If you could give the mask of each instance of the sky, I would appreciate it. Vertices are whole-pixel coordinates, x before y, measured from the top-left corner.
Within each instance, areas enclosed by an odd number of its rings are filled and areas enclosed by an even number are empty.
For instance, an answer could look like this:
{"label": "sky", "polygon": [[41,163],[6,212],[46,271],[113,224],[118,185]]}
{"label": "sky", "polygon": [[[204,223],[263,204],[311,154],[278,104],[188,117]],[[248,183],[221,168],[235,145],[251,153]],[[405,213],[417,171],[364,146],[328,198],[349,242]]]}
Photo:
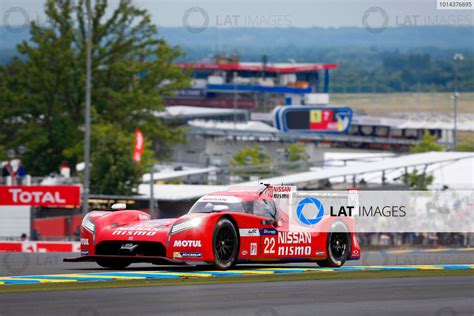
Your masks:
{"label": "sky", "polygon": [[[437,4],[440,0],[393,0],[377,1],[355,0],[235,0],[194,0],[190,1],[174,0],[134,0],[137,6],[148,9],[152,16],[154,23],[161,26],[169,26],[180,27],[185,26],[198,27],[204,25],[211,27],[355,27],[405,26],[432,25],[474,26],[474,0],[462,0],[471,2],[473,8],[469,9],[456,10],[438,9]],[[0,23],[4,25],[15,26],[24,24],[28,20],[45,21],[43,10],[44,0],[0,0]],[[117,4],[119,0],[109,0],[112,7]]]}

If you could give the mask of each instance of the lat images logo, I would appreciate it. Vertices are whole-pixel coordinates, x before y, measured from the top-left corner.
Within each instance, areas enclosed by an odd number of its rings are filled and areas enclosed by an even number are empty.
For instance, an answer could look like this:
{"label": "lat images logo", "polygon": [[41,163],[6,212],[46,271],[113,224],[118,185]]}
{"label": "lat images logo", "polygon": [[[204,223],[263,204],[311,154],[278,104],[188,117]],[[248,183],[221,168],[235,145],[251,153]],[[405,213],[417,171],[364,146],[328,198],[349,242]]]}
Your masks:
{"label": "lat images logo", "polygon": [[317,224],[323,218],[324,212],[324,207],[322,203],[316,198],[308,197],[301,200],[297,206],[296,211],[296,215],[300,223],[307,226],[311,226]]}
{"label": "lat images logo", "polygon": [[362,23],[364,27],[368,32],[376,34],[384,31],[387,27],[389,23],[389,17],[385,9],[375,6],[376,7],[371,7],[366,10],[362,18]]}
{"label": "lat images logo", "polygon": [[209,16],[206,10],[200,7],[193,7],[186,10],[183,16],[182,22],[184,27],[188,32],[195,33],[200,33],[206,30],[209,24]]}

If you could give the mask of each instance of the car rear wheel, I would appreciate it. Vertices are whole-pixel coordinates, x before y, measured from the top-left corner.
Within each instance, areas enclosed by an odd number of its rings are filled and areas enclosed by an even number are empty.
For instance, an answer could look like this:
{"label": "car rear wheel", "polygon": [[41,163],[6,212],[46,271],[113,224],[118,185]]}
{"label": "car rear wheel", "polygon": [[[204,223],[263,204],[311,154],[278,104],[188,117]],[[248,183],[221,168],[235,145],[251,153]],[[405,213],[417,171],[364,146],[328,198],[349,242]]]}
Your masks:
{"label": "car rear wheel", "polygon": [[332,232],[328,233],[327,244],[327,252],[328,256],[326,260],[317,261],[317,264],[321,267],[341,267],[345,262],[349,256],[350,251],[351,247],[351,239],[349,233],[345,232]]}
{"label": "car rear wheel", "polygon": [[216,223],[213,235],[213,251],[215,260],[214,261],[214,266],[218,269],[222,270],[226,270],[233,266],[236,261],[239,248],[239,240],[238,236],[237,231],[234,225],[230,220],[226,218],[222,218]]}
{"label": "car rear wheel", "polygon": [[100,266],[106,268],[112,269],[116,269],[118,270],[123,269],[129,266],[131,263],[126,261],[108,260],[98,260],[97,263]]}

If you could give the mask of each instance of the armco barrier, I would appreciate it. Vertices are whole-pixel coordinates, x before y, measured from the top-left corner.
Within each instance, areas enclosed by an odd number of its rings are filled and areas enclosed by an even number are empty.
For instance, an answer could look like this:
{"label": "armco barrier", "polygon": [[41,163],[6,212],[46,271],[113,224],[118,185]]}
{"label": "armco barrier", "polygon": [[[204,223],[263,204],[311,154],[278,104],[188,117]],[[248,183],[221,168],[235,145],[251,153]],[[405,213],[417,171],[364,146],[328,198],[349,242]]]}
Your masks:
{"label": "armco barrier", "polygon": [[0,241],[0,252],[37,252],[41,253],[60,252],[80,252],[80,242],[52,242],[32,241],[14,242],[4,241]]}

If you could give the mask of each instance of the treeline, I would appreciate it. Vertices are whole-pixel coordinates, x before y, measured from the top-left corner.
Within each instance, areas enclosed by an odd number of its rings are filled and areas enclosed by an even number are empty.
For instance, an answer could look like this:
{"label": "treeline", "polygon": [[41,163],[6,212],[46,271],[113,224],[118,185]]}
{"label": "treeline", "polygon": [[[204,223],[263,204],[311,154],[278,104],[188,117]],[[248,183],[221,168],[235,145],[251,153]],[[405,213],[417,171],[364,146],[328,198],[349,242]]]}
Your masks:
{"label": "treeline", "polygon": [[[170,44],[180,46],[186,54],[179,61],[196,61],[207,59],[218,53],[223,54],[239,53],[243,61],[260,61],[263,55],[267,55],[270,62],[304,62],[337,63],[339,69],[332,71],[331,92],[401,92],[452,91],[454,86],[454,66],[452,58],[455,53],[464,53],[464,59],[459,65],[459,91],[474,91],[474,27],[428,26],[389,28],[379,34],[368,33],[364,28],[222,28],[210,27],[200,33],[192,33],[183,28],[159,27],[155,36],[162,37]],[[28,32],[16,33],[8,32],[4,27],[0,27],[0,63],[7,63],[16,52],[14,47],[21,39],[28,40]]]}
{"label": "treeline", "polygon": [[[446,50],[431,48],[420,48],[415,50],[403,51],[397,49],[387,50],[382,50],[375,48],[361,48],[353,47],[320,49],[314,48],[300,48],[291,46],[275,48],[268,52],[250,48],[227,51],[220,51],[221,54],[228,54],[238,52],[241,60],[250,61],[261,61],[263,53],[267,55],[270,62],[287,62],[291,61],[300,62],[338,63],[338,68],[330,73],[331,77],[331,92],[336,93],[363,93],[406,92],[453,91],[454,85],[454,75],[455,67],[453,59],[456,50]],[[459,91],[474,91],[474,54],[469,51],[463,51],[464,60],[458,63],[458,83]],[[184,46],[183,50],[187,52],[186,60],[193,61],[210,58],[215,50],[204,48],[188,47]]]}
{"label": "treeline", "polygon": [[173,44],[180,45],[186,53],[186,61],[194,61],[209,57],[217,53],[228,54],[237,51],[244,61],[260,61],[264,54],[268,56],[270,62],[286,62],[290,61],[303,62],[337,63],[340,67],[332,73],[331,92],[377,92],[452,91],[454,84],[454,67],[452,58],[455,53],[463,53],[465,58],[459,66],[459,91],[474,91],[474,27],[428,26],[387,28],[380,34],[373,34],[362,28],[353,27],[345,28],[209,28],[199,34],[191,33],[181,28],[160,28],[160,34]]}
{"label": "treeline", "polygon": [[364,92],[418,92],[441,91],[453,91],[454,87],[455,70],[457,66],[458,87],[459,91],[474,91],[474,55],[464,56],[464,60],[460,62],[455,66],[452,57],[448,58],[433,58],[431,54],[425,53],[410,53],[384,52],[372,57],[364,54],[349,60],[338,60],[339,67],[333,74],[331,85],[331,92],[349,92],[353,93]]}

